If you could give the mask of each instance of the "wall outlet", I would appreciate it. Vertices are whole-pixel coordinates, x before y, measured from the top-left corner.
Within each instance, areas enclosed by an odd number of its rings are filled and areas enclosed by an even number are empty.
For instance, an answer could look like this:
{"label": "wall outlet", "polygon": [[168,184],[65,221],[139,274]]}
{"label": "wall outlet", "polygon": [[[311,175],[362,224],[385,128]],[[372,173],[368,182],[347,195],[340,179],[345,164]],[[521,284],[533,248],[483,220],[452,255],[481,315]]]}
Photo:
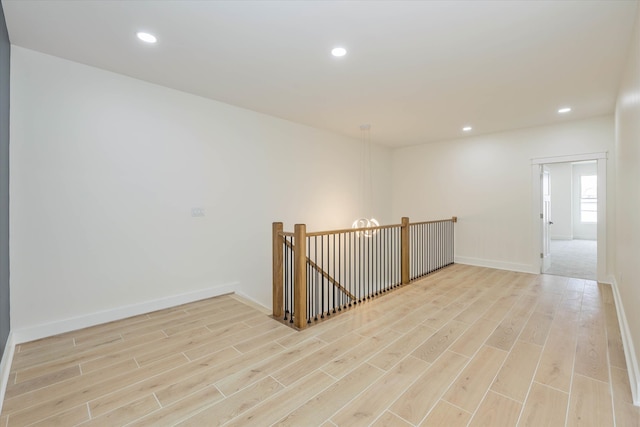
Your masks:
{"label": "wall outlet", "polygon": [[191,208],[191,216],[194,217],[201,217],[205,216],[205,209],[201,207],[195,207]]}

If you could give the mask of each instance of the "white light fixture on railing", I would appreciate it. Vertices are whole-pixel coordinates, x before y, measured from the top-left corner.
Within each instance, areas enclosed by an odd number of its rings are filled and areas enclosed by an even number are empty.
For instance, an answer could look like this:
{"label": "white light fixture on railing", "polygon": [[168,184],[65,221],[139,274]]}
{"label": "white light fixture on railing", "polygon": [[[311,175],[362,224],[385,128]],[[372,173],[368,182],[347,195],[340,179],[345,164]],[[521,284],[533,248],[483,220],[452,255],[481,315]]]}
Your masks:
{"label": "white light fixture on railing", "polygon": [[[361,135],[361,163],[360,167],[361,177],[361,208],[364,214],[371,213],[372,207],[373,190],[371,166],[371,143],[370,132],[371,126],[367,124],[360,125]],[[379,226],[378,221],[372,217],[363,217],[353,221],[352,228],[366,228]],[[378,230],[367,230],[357,233],[367,237],[374,236]]]}

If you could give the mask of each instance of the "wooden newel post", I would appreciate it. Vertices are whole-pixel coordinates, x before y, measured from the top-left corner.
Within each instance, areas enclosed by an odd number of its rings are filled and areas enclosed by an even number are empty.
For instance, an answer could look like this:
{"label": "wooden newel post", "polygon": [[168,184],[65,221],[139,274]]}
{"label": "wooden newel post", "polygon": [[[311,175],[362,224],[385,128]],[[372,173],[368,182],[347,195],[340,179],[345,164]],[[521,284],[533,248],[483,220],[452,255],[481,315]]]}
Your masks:
{"label": "wooden newel post", "polygon": [[273,316],[280,319],[283,315],[283,252],[283,236],[280,234],[283,230],[283,222],[274,222],[272,225],[272,260],[273,264],[272,269],[273,274],[272,291],[272,300]]}
{"label": "wooden newel post", "polygon": [[410,268],[409,257],[410,259],[409,228],[409,217],[402,217],[401,228],[401,275],[402,285],[410,283],[410,276],[409,272]]}
{"label": "wooden newel post", "polygon": [[307,310],[306,303],[307,295],[306,272],[306,224],[296,224],[294,231],[294,319],[294,323],[297,328],[304,329],[307,325]]}

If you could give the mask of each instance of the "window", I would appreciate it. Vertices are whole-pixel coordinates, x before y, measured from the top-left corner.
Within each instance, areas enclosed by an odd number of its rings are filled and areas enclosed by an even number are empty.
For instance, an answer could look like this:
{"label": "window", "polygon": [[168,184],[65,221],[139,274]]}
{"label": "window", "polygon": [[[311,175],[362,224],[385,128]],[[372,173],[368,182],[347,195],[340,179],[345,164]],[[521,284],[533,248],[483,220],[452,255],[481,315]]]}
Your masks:
{"label": "window", "polygon": [[582,175],[580,181],[580,214],[581,222],[586,223],[597,223],[597,175]]}

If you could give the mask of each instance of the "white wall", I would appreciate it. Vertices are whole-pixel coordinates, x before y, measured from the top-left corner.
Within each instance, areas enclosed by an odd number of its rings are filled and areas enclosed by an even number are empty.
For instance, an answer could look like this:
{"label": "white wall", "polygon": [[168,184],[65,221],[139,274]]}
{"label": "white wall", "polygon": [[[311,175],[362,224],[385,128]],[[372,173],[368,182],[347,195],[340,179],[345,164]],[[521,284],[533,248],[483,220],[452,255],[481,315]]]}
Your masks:
{"label": "white wall", "polygon": [[623,335],[626,339],[627,361],[636,406],[640,404],[640,373],[638,369],[638,360],[640,360],[640,289],[640,150],[640,8],[638,8],[634,33],[622,82],[617,100],[615,117],[616,123],[615,156],[616,168],[615,179],[616,183],[615,236],[615,282],[618,297],[616,301],[624,314],[621,319]]}
{"label": "white wall", "polygon": [[[13,330],[44,325],[169,297],[237,283],[239,291],[270,307],[271,291],[271,222],[282,220],[289,231],[295,222],[305,222],[309,231],[347,227],[362,214],[359,207],[360,149],[359,141],[13,46],[12,50],[11,125],[11,318]],[[383,223],[401,221],[390,216],[390,150],[376,146],[373,155],[376,216]],[[191,207],[204,207],[205,217],[191,217]]]}
{"label": "white wall", "polygon": [[553,125],[421,145],[393,151],[393,215],[403,214],[420,218],[444,218],[456,215],[459,219],[456,229],[456,262],[539,273],[539,261],[536,257],[534,239],[540,239],[534,232],[534,216],[532,212],[532,159],[538,158],[610,151],[613,147],[614,132],[613,117],[608,116]]}
{"label": "white wall", "polygon": [[572,167],[571,163],[556,163],[545,165],[550,171],[550,188],[551,210],[550,219],[553,223],[550,227],[550,238],[569,240],[573,238],[572,215]]}

